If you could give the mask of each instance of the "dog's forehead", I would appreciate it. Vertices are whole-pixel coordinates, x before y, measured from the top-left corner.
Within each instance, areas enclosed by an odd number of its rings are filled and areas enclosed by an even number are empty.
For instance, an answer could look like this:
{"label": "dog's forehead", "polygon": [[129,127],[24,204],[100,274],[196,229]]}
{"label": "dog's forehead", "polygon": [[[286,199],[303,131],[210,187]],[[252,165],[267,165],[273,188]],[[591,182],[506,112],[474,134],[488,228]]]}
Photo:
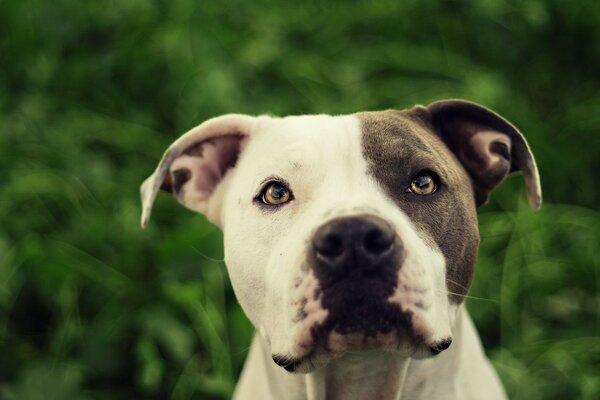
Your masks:
{"label": "dog's forehead", "polygon": [[257,132],[266,142],[276,144],[279,146],[286,145],[281,150],[294,149],[296,145],[308,144],[318,144],[322,147],[339,144],[336,141],[341,137],[348,139],[352,138],[353,134],[359,131],[358,122],[354,116],[350,115],[335,116],[325,115],[303,115],[301,116],[289,116],[281,118],[269,118],[261,120],[256,128]]}
{"label": "dog's forehead", "polygon": [[406,110],[389,110],[374,112],[365,112],[356,114],[361,126],[363,154],[371,165],[371,169],[377,169],[389,179],[401,171],[416,173],[415,169],[426,167],[443,170],[446,179],[454,180],[461,180],[466,177],[466,173],[456,158],[438,136],[433,132],[433,128],[425,121],[419,119]]}
{"label": "dog's forehead", "polygon": [[392,189],[392,198],[405,190],[406,180],[424,168],[443,172],[445,180],[453,184],[464,184],[468,179],[464,169],[442,141],[422,121],[418,121],[405,111],[390,110],[378,112],[366,112],[342,116],[316,115],[290,116],[282,118],[264,118],[257,124],[252,147],[247,151],[255,175],[264,175],[268,170],[270,175],[285,177],[289,175],[312,180],[334,175],[340,180],[347,178],[354,180],[375,177],[381,187]]}
{"label": "dog's forehead", "polygon": [[262,120],[257,125],[245,158],[249,158],[256,173],[261,174],[270,169],[272,175],[285,175],[289,173],[294,175],[302,173],[312,175],[311,168],[318,168],[317,175],[325,172],[323,164],[334,170],[339,165],[347,165],[350,158],[358,162],[357,158],[362,158],[360,121],[353,115],[330,116],[326,115],[304,115],[302,116],[290,116],[282,118],[267,118]]}
{"label": "dog's forehead", "polygon": [[364,112],[347,115],[332,116],[323,114],[314,115],[291,116],[280,118],[265,118],[257,126],[257,130],[264,141],[279,148],[281,154],[287,151],[294,152],[304,145],[322,148],[336,147],[336,154],[350,149],[346,144],[359,144],[363,150],[363,156],[369,156],[367,146],[377,141],[380,148],[387,151],[378,158],[384,159],[425,157],[432,158],[441,157],[440,163],[445,163],[450,156],[444,144],[407,113],[403,111],[390,110],[375,112]]}

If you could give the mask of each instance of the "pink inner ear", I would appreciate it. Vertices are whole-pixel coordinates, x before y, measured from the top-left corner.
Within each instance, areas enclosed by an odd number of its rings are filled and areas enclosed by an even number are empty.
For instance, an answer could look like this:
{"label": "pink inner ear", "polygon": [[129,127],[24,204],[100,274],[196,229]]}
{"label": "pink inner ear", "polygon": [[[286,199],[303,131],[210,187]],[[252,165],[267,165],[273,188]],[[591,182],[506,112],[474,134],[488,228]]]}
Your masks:
{"label": "pink inner ear", "polygon": [[430,121],[440,137],[457,157],[471,177],[477,205],[483,204],[487,199],[489,194],[509,173],[519,171],[523,173],[527,185],[530,204],[535,208],[540,208],[542,200],[540,181],[534,157],[524,137],[512,124],[496,113],[478,104],[458,99],[452,99],[434,102],[424,109],[416,108],[420,117]]}
{"label": "pink inner ear", "polygon": [[212,138],[190,146],[179,156],[173,161],[169,169],[174,194],[182,204],[188,208],[205,213],[208,200],[229,169],[235,165],[238,157],[243,136],[238,134],[230,134]]}
{"label": "pink inner ear", "polygon": [[[484,163],[483,168],[484,171],[489,171],[497,169],[501,163],[510,162],[511,140],[507,135],[491,130],[485,130],[474,133],[470,138],[469,142],[477,157]],[[506,146],[507,153],[495,151],[494,147],[498,147],[498,145],[502,146]]]}

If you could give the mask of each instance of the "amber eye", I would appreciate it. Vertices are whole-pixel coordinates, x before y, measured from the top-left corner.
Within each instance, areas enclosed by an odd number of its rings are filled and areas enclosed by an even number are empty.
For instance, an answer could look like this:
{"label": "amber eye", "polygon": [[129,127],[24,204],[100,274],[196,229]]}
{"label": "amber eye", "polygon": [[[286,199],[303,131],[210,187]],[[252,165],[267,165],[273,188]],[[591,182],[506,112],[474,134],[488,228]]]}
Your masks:
{"label": "amber eye", "polygon": [[289,202],[292,198],[290,190],[281,182],[274,181],[267,184],[261,192],[260,199],[264,204],[274,206],[283,204]]}
{"label": "amber eye", "polygon": [[434,177],[432,173],[424,171],[422,171],[417,176],[411,183],[409,191],[418,195],[430,195],[434,193],[437,189],[437,185]]}

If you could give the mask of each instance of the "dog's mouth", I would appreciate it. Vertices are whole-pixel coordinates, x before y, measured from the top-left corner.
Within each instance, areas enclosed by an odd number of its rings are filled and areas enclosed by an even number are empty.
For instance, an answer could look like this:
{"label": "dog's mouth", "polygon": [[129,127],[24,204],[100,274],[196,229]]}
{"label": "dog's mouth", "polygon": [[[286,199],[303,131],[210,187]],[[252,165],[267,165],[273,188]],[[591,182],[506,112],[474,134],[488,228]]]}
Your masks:
{"label": "dog's mouth", "polygon": [[327,318],[322,324],[313,330],[312,334],[316,342],[323,340],[323,336],[331,332],[337,333],[343,336],[349,336],[355,334],[362,334],[366,337],[374,337],[380,334],[386,335],[396,330],[412,331],[412,311],[404,311],[396,304],[391,303],[387,300],[395,293],[395,284],[381,279],[372,279],[352,280],[348,279],[337,283],[332,287],[322,289],[321,303],[323,308],[328,311]]}
{"label": "dog's mouth", "polygon": [[330,296],[326,293],[320,292],[320,304],[326,312],[326,318],[303,329],[309,336],[301,346],[301,356],[292,357],[277,354],[273,355],[273,362],[291,372],[309,372],[324,365],[329,361],[349,352],[377,350],[397,353],[401,357],[423,358],[436,355],[449,347],[452,339],[448,338],[432,342],[413,326],[415,314],[410,310],[403,311],[400,306],[381,296],[376,297],[369,291],[365,291],[359,286],[340,291],[338,296]]}
{"label": "dog's mouth", "polygon": [[310,352],[300,357],[291,357],[276,354],[272,356],[274,362],[279,366],[290,372],[307,373],[324,366],[331,360],[350,352],[358,352],[374,350],[397,353],[399,357],[412,358],[422,358],[434,356],[449,348],[452,342],[450,337],[441,340],[430,345],[426,345],[421,339],[412,335],[405,329],[398,327],[386,332],[380,331],[341,333],[337,330],[327,331],[319,329],[319,338]]}
{"label": "dog's mouth", "polygon": [[292,303],[296,309],[293,331],[290,340],[291,347],[286,354],[273,354],[274,363],[289,371],[300,372],[309,372],[348,352],[357,352],[374,350],[394,353],[401,357],[420,358],[435,356],[449,347],[451,342],[449,332],[445,335],[434,329],[436,313],[432,311],[432,291],[426,284],[416,283],[399,284],[396,269],[390,269],[389,274],[365,274],[358,276],[349,275],[330,279],[318,278],[312,270],[297,281],[293,292]]}

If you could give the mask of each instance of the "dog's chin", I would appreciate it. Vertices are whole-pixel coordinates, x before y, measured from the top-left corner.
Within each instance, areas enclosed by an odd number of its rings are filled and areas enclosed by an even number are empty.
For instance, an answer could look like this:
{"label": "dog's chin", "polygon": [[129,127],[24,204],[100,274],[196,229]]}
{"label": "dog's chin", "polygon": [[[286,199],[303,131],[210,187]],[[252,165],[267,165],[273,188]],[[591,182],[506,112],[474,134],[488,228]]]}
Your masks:
{"label": "dog's chin", "polygon": [[[332,360],[349,353],[354,354],[369,351],[392,352],[400,357],[418,359],[435,356],[450,346],[450,338],[440,339],[426,317],[427,307],[414,303],[414,298],[402,299],[404,306],[389,300],[397,290],[394,284],[380,279],[355,281],[346,279],[323,289],[321,283],[310,273],[296,286],[292,304],[296,307],[294,325],[290,334],[289,350],[283,355],[274,353],[273,359],[278,365],[291,372],[308,372],[324,366]],[[375,289],[371,286],[378,285],[382,286]]]}
{"label": "dog's chin", "polygon": [[399,357],[406,358],[421,359],[435,356],[449,347],[452,339],[445,339],[431,346],[426,345],[421,339],[414,337],[404,329],[394,329],[387,332],[368,332],[362,331],[341,333],[336,330],[324,331],[317,328],[312,331],[316,339],[311,347],[303,357],[285,357],[274,355],[273,360],[280,366],[290,372],[299,373],[307,373],[326,366],[329,362],[346,354],[351,353],[355,355],[364,352],[381,351],[395,354]]}

